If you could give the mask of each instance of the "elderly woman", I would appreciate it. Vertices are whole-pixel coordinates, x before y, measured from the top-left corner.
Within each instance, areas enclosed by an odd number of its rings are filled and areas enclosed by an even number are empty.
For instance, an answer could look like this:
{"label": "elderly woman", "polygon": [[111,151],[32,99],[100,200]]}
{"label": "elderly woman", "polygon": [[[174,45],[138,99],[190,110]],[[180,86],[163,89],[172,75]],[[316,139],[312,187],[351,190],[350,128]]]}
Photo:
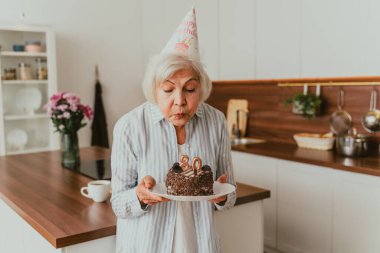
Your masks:
{"label": "elderly woman", "polygon": [[213,253],[221,251],[219,241],[214,228],[212,213],[215,207],[220,210],[233,206],[236,198],[234,193],[209,201],[189,202],[175,202],[152,194],[149,189],[153,188],[156,182],[164,182],[169,169],[174,162],[178,161],[181,154],[187,154],[190,158],[198,156],[212,168],[215,179],[222,183],[226,182],[234,184],[232,170],[229,137],[226,122],[223,113],[204,103],[211,91],[211,83],[200,61],[185,55],[173,53],[156,56],[149,64],[143,83],[144,93],[148,101],[121,117],[115,126],[112,150],[112,206],[117,218],[117,252],[158,253],[186,252]]}

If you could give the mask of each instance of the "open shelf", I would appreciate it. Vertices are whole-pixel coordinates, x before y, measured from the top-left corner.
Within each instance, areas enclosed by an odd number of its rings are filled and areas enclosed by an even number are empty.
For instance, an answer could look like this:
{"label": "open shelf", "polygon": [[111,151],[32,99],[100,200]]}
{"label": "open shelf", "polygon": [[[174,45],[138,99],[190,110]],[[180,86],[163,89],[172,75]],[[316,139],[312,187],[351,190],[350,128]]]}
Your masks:
{"label": "open shelf", "polygon": [[1,82],[5,85],[12,85],[23,84],[27,85],[40,84],[48,84],[48,80],[4,80]]}
{"label": "open shelf", "polygon": [[[2,48],[0,51],[0,75],[5,78],[5,69],[16,69],[16,74],[17,80],[0,80],[0,124],[0,155],[28,153],[44,151],[58,148],[58,140],[53,134],[55,130],[49,116],[42,107],[49,101],[49,97],[57,91],[56,56],[54,32],[51,27],[37,26],[26,26],[22,27],[14,26],[6,26],[0,25],[0,43]],[[31,42],[39,42],[44,52],[26,52],[28,51],[17,52],[12,50],[15,45],[25,45]],[[31,76],[32,80],[21,80],[21,63],[30,64]],[[13,141],[14,133],[18,137],[19,133],[11,132],[15,130],[19,130],[25,132],[27,139],[25,145],[19,145]],[[38,71],[39,67],[43,67],[49,74],[46,80],[38,80]]]}
{"label": "open shelf", "polygon": [[40,114],[24,115],[6,115],[5,114],[4,119],[8,121],[13,120],[15,120],[38,119],[48,118],[49,116],[47,114],[39,113]]}
{"label": "open shelf", "polygon": [[9,57],[47,57],[47,53],[45,52],[22,52],[6,51],[2,51],[1,53],[0,51],[0,56]]}

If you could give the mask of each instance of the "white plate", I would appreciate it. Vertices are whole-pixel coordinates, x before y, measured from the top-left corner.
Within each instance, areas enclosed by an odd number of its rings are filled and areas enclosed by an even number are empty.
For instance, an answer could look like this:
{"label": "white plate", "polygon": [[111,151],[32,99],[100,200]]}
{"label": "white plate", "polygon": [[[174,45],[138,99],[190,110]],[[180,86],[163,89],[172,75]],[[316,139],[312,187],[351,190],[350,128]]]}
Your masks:
{"label": "white plate", "polygon": [[22,150],[26,144],[28,140],[28,136],[26,132],[20,129],[13,129],[7,133],[7,142],[10,147],[11,150]]}
{"label": "white plate", "polygon": [[32,114],[36,110],[40,108],[42,100],[42,95],[39,89],[37,88],[24,88],[19,90],[16,94],[16,105],[19,110],[24,113]]}
{"label": "white plate", "polygon": [[224,183],[214,182],[213,189],[214,193],[213,195],[203,196],[181,196],[171,195],[167,193],[167,191],[165,183],[159,183],[150,191],[154,194],[168,199],[179,201],[196,201],[209,200],[217,198],[226,195],[235,191],[236,187],[233,185],[226,183]]}

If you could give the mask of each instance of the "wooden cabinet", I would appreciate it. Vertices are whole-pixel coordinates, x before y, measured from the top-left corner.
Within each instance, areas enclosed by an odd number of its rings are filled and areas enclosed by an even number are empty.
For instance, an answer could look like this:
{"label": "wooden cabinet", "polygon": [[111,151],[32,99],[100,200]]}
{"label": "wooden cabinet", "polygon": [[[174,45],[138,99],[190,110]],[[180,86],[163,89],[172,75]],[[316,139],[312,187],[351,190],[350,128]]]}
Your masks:
{"label": "wooden cabinet", "polygon": [[[55,45],[54,33],[52,29],[45,27],[24,26],[20,27],[8,27],[0,26],[0,43],[1,47],[0,56],[0,67],[2,79],[0,81],[0,155],[9,154],[24,153],[55,149],[57,145],[56,137],[53,134],[54,131],[49,118],[43,108],[49,98],[57,89]],[[41,43],[40,50],[28,51],[14,51],[14,45],[25,45],[28,43],[36,44]],[[5,75],[5,71],[9,71],[10,68],[16,70],[16,74],[15,78],[10,77]],[[38,74],[38,69],[48,72],[47,78]]]}
{"label": "wooden cabinet", "polygon": [[303,252],[318,253],[322,252],[327,253],[331,252],[332,242],[332,205],[333,169],[300,163],[282,160],[278,160],[277,214],[278,244],[278,249],[285,252]]}
{"label": "wooden cabinet", "polygon": [[242,183],[267,189],[271,191],[271,198],[264,200],[264,238],[265,244],[272,247],[276,247],[276,228],[277,218],[276,214],[277,192],[276,188],[277,168],[277,160],[275,159],[233,151],[232,154],[235,180]]}

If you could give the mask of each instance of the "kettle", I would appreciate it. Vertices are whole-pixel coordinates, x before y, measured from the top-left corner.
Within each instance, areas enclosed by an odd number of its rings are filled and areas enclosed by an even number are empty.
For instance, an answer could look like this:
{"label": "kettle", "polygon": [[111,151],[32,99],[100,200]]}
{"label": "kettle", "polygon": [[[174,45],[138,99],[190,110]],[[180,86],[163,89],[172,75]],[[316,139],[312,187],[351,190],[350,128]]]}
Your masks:
{"label": "kettle", "polygon": [[368,136],[366,135],[361,134],[357,134],[356,129],[352,128],[349,132],[348,134],[338,135],[336,138],[336,147],[337,153],[344,156],[353,157],[361,157],[367,155],[368,151]]}

